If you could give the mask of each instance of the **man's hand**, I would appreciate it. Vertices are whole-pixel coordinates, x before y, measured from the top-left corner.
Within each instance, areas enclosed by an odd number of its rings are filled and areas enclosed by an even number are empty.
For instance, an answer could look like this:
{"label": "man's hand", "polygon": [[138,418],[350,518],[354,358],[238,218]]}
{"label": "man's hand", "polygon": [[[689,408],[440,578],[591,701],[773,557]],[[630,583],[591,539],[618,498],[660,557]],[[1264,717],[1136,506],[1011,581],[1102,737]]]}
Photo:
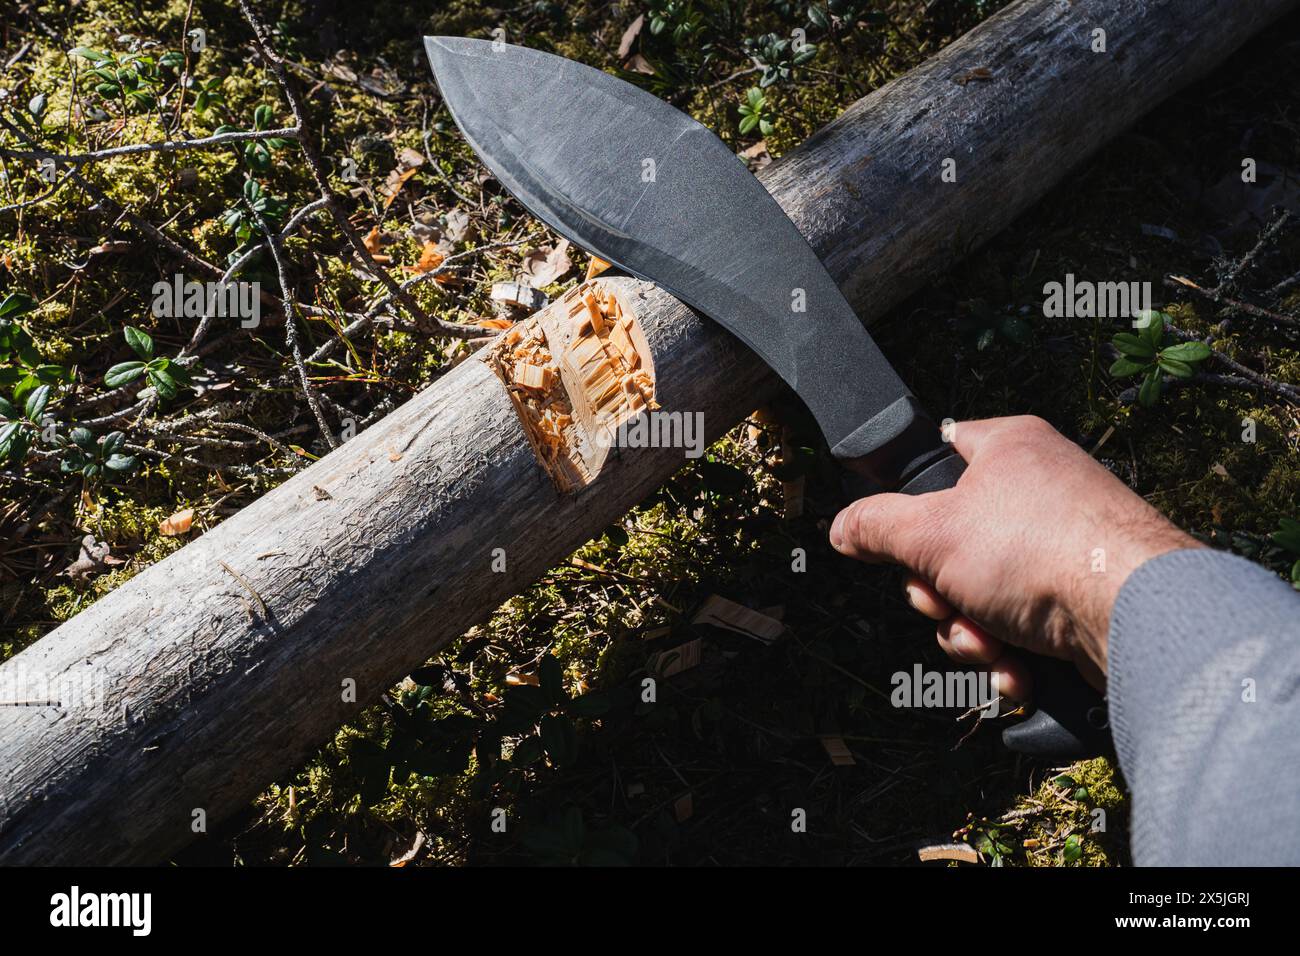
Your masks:
{"label": "man's hand", "polygon": [[835,549],[865,561],[893,561],[914,572],[906,585],[909,601],[922,613],[938,622],[938,642],[952,659],[989,667],[1003,693],[1020,701],[1028,698],[1029,678],[1023,663],[1005,652],[1005,643],[1073,661],[1095,686],[1104,688],[1109,617],[1118,592],[1130,573],[1149,558],[1172,550],[1200,547],[1092,458],[1038,417],[1016,417],[957,423],[950,438],[969,466],[955,488],[923,495],[880,494],[854,502],[836,517],[829,536]]}

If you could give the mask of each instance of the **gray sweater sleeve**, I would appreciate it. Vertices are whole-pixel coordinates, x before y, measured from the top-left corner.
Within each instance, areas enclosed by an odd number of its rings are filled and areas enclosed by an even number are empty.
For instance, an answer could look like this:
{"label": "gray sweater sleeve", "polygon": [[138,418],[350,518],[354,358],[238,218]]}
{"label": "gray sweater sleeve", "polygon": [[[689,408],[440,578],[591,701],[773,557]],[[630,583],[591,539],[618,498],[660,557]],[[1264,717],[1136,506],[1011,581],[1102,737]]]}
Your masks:
{"label": "gray sweater sleeve", "polygon": [[1138,865],[1298,865],[1300,855],[1300,594],[1274,575],[1243,558],[1207,549],[1188,549],[1157,556],[1136,569],[1122,587],[1110,620],[1108,662],[1111,723],[1120,763],[1132,792],[1131,847]]}

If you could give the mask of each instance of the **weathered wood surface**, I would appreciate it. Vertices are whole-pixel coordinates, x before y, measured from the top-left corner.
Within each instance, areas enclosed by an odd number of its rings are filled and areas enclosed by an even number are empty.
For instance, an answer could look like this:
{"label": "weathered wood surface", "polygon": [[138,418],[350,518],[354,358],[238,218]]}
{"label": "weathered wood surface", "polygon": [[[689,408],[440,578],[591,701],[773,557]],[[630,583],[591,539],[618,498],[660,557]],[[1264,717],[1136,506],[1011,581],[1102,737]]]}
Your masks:
{"label": "weathered wood surface", "polygon": [[[88,681],[99,693],[61,707],[0,708],[0,860],[7,863],[158,862],[190,841],[196,808],[214,822],[247,802],[275,775],[297,764],[363,705],[661,484],[682,462],[680,449],[626,451],[591,488],[571,497],[558,496],[531,455],[502,386],[483,363],[472,359],[301,474],[106,597],[0,668],[0,697],[38,681]],[[1021,0],[921,67],[863,100],[761,177],[821,254],[862,316],[871,321],[1007,224],[1095,150],[1183,84],[1202,75],[1297,0]],[[777,391],[778,383],[754,356],[655,287],[632,283],[658,374],[658,397],[665,409],[703,411],[710,440]],[[956,159],[958,183],[940,182],[940,162]],[[491,573],[491,553],[505,547],[508,573]],[[1108,53],[1091,52],[1092,30],[1106,29]],[[341,685],[356,680],[359,704],[343,704]],[[992,79],[958,82],[981,67]]]}

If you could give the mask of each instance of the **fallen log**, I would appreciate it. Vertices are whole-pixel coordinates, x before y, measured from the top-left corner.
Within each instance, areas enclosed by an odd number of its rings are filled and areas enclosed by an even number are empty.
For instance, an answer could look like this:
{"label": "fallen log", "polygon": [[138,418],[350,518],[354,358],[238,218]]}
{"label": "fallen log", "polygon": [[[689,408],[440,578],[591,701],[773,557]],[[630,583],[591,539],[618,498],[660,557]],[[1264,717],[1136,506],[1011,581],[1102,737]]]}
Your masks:
{"label": "fallen log", "polygon": [[[213,822],[246,804],[274,775],[292,767],[398,679],[651,492],[682,464],[681,448],[647,448],[584,461],[596,470],[561,489],[539,458],[546,450],[520,423],[523,402],[502,383],[502,362],[467,361],[379,423],[162,562],[150,568],[0,667],[0,700],[32,703],[0,710],[0,862],[41,864],[158,862],[191,840],[201,817]],[[864,319],[872,320],[1001,229],[1092,153],[1173,91],[1208,71],[1297,0],[1145,0],[1020,0],[919,68],[864,99],[760,177],[807,235]],[[604,281],[635,314],[638,346],[654,369],[654,399],[665,410],[701,412],[711,441],[780,388],[772,373],[730,337],[651,285],[613,277]],[[514,366],[525,388],[554,378]],[[941,180],[945,159],[955,161],[956,183]],[[1105,52],[1094,52],[1097,29],[1105,30]]]}

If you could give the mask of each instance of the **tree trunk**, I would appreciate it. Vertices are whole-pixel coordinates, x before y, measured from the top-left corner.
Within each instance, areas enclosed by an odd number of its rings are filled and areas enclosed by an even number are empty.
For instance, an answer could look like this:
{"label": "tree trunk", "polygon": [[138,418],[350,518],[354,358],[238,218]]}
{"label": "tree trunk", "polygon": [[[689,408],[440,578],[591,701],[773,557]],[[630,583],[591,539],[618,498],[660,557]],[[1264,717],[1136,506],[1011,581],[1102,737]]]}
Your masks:
{"label": "tree trunk", "polygon": [[[6,863],[77,864],[159,862],[191,840],[198,810],[212,823],[244,805],[276,775],[298,764],[363,706],[660,485],[683,463],[681,449],[642,449],[610,458],[592,485],[560,494],[540,466],[501,381],[478,357],[465,362],[382,421],[170,557],[142,573],[0,667],[0,700],[31,700],[34,706],[0,708],[0,860]],[[1000,230],[1094,151],[1175,90],[1208,71],[1296,0],[1020,0],[917,69],[865,98],[760,177],[810,240],[865,320],[875,318]],[[779,381],[752,353],[655,286],[613,278],[636,304],[664,409],[702,411],[710,441],[777,392]],[[956,183],[941,181],[944,159],[955,160]],[[1106,52],[1093,52],[1094,29],[1105,29]],[[491,570],[496,547],[505,551],[505,573]],[[343,700],[348,680],[355,681],[357,703]]]}

